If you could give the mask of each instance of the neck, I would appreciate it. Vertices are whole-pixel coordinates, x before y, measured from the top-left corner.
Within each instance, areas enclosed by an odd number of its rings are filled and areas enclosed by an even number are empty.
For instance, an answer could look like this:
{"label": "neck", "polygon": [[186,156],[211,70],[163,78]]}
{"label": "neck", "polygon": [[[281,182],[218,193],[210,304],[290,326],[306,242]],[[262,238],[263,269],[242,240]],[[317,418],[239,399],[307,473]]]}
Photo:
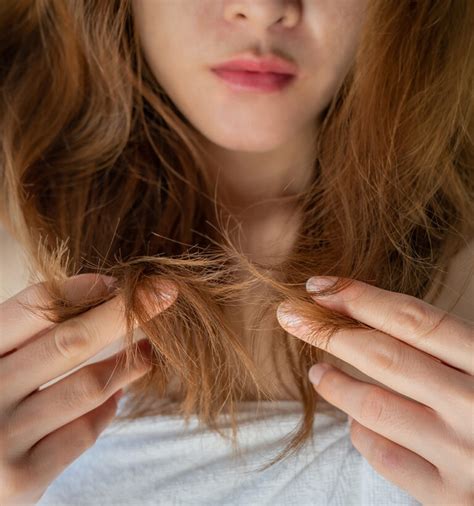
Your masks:
{"label": "neck", "polygon": [[251,260],[278,262],[288,254],[294,242],[299,225],[300,217],[296,203],[303,192],[307,190],[313,178],[316,137],[318,126],[299,131],[286,143],[271,151],[265,152],[253,152],[229,150],[216,145],[211,145],[207,152],[212,158],[211,178],[215,183],[215,196],[229,214],[239,221],[237,243]]}
{"label": "neck", "polygon": [[271,151],[255,152],[230,150],[209,142],[208,153],[212,156],[213,164],[211,176],[215,182],[216,193],[219,199],[226,207],[231,212],[239,215],[247,211],[259,212],[292,200],[307,189],[313,177],[315,148],[318,125],[296,132],[291,139]]}

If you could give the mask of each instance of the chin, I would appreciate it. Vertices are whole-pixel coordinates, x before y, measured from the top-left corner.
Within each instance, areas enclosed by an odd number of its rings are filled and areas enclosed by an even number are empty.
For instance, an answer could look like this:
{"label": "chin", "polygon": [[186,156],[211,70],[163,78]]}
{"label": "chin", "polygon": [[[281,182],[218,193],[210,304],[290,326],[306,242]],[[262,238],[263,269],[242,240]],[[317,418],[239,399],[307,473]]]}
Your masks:
{"label": "chin", "polygon": [[290,132],[278,132],[263,128],[259,129],[249,125],[247,128],[229,130],[224,128],[216,132],[203,132],[208,139],[215,144],[225,149],[237,151],[260,152],[268,152],[276,149],[291,138]]}

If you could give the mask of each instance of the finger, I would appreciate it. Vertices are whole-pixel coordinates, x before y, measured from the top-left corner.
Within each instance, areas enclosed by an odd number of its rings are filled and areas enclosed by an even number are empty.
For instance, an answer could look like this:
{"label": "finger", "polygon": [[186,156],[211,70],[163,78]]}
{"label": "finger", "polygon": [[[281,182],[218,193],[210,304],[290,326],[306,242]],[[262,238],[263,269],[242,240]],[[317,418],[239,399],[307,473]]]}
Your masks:
{"label": "finger", "polygon": [[146,373],[152,365],[143,351],[147,349],[147,341],[143,340],[135,346],[140,350],[140,355],[128,371],[122,366],[125,352],[120,353],[109,359],[84,367],[49,387],[35,393],[20,403],[10,415],[9,422],[9,446],[15,449],[15,453],[23,454],[38,441],[53,431],[101,405],[117,391]]}
{"label": "finger", "polygon": [[278,308],[277,316],[281,325],[290,333],[314,346],[320,347],[329,353],[352,365],[365,374],[393,390],[442,413],[453,410],[453,399],[470,399],[472,395],[472,381],[471,377],[436,360],[427,354],[375,329],[343,329],[335,332],[327,344],[318,341],[318,335],[310,331],[309,324],[302,319],[287,320],[284,315],[289,304],[285,303]]}
{"label": "finger", "polygon": [[[126,334],[126,322],[123,303],[123,295],[119,295],[79,315],[53,327],[40,338],[4,358],[0,362],[0,370],[2,378],[7,378],[11,386],[0,401],[2,405],[16,403],[41,386],[65,373],[93,356],[112,343]],[[161,282],[156,284],[157,290],[152,297],[147,294],[146,302],[151,305],[150,312],[155,316],[173,303],[174,299],[167,297],[164,292],[160,292]],[[138,325],[136,321],[132,325],[135,330]],[[175,299],[178,292],[174,292]],[[27,369],[29,374],[24,374]]]}
{"label": "finger", "polygon": [[[26,288],[14,296],[0,304],[0,327],[2,331],[2,338],[0,342],[0,356],[25,343],[29,338],[53,325],[50,321],[27,309],[24,305],[30,305],[34,306],[48,304],[52,302],[45,288],[44,283],[37,283]],[[108,276],[87,273],[71,277],[64,281],[62,288],[65,298],[72,302],[77,302],[88,297],[92,298],[99,297],[109,292],[111,282],[115,279]]]}
{"label": "finger", "polygon": [[63,426],[39,441],[28,453],[25,460],[28,468],[28,476],[34,476],[41,481],[41,485],[48,485],[75,460],[88,449],[93,446],[104,429],[113,421],[118,406],[115,400],[112,396],[104,404]]}
{"label": "finger", "polygon": [[[358,280],[351,280],[350,284],[338,294],[318,297],[314,294],[313,299],[317,302],[379,330],[427,353],[460,370],[472,375],[474,374],[474,363],[472,359],[474,336],[473,326],[467,322],[414,296],[386,290]],[[308,279],[307,288],[310,293],[313,285]]]}
{"label": "finger", "polygon": [[374,469],[379,474],[402,489],[406,491],[422,504],[439,504],[442,488],[442,480],[436,467],[422,457],[358,423],[353,420],[351,428],[351,440],[354,446]]}
{"label": "finger", "polygon": [[318,393],[329,402],[354,418],[359,423],[398,444],[416,453],[434,465],[440,465],[448,459],[455,461],[459,460],[459,453],[444,424],[433,410],[411,400],[403,398],[378,386],[359,381],[334,367],[327,367],[315,388]]}

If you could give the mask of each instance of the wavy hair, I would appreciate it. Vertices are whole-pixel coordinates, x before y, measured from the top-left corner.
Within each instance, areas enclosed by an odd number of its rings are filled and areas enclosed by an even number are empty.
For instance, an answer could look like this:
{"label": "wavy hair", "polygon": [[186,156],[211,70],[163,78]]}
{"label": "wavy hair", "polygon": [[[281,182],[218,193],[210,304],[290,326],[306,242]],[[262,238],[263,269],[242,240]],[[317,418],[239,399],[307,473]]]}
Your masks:
{"label": "wavy hair", "polygon": [[[73,305],[62,296],[60,282],[79,273],[101,273],[118,277],[117,295],[123,297],[128,329],[125,337],[127,365],[135,352],[132,323],[137,321],[153,348],[153,371],[131,384],[123,421],[174,410],[188,419],[190,413],[225,437],[217,416],[226,412],[231,415],[233,448],[238,448],[236,412],[250,384],[259,400],[273,400],[238,327],[232,325],[228,314],[245,301],[252,308],[248,333],[253,344],[266,328],[277,370],[282,357],[290,367],[304,410],[298,429],[279,455],[266,468],[299,449],[311,437],[318,401],[306,375],[309,366],[321,359],[316,348],[286,333],[278,324],[274,313],[279,302],[289,298],[306,318],[319,323],[311,330],[327,341],[340,328],[360,328],[362,324],[314,304],[303,287],[311,275],[329,275],[341,278],[332,291],[340,291],[351,278],[421,298],[439,294],[449,260],[473,237],[473,177],[474,3],[470,0],[371,0],[353,66],[321,116],[321,128],[314,143],[314,176],[307,190],[293,197],[301,217],[291,252],[265,262],[250,261],[240,250],[230,230],[238,225],[217,198],[210,172],[213,162],[203,148],[202,137],[161,88],[141,54],[130,1],[3,0],[0,4],[0,131],[1,204],[3,220],[27,252],[31,273],[43,282],[54,304],[33,308],[54,323],[60,323],[106,300],[87,300]],[[150,308],[157,282],[171,283],[179,290],[176,302],[156,317]],[[164,391],[173,377],[179,378],[179,397],[166,403]]]}

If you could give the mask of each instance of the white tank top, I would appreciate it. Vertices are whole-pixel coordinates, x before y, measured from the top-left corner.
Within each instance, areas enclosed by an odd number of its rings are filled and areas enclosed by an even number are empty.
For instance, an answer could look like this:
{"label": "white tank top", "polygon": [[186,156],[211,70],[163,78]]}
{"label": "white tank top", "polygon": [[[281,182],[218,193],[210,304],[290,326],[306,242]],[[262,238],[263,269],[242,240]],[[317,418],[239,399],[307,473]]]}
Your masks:
{"label": "white tank top", "polygon": [[[220,505],[258,506],[262,505],[307,506],[322,505],[359,506],[420,505],[410,495],[379,475],[351,444],[346,414],[336,409],[316,413],[314,424],[314,447],[310,441],[297,453],[261,472],[254,469],[275,457],[285,444],[280,439],[298,427],[302,414],[302,405],[297,401],[263,401],[256,416],[256,402],[243,402],[238,416],[241,423],[237,437],[243,451],[237,457],[233,455],[230,441],[198,424],[197,417],[192,417],[188,428],[179,416],[151,416],[130,422],[112,422],[93,446],[72,463],[50,486],[37,504],[41,506],[166,505]],[[125,399],[121,398],[119,412]]]}

